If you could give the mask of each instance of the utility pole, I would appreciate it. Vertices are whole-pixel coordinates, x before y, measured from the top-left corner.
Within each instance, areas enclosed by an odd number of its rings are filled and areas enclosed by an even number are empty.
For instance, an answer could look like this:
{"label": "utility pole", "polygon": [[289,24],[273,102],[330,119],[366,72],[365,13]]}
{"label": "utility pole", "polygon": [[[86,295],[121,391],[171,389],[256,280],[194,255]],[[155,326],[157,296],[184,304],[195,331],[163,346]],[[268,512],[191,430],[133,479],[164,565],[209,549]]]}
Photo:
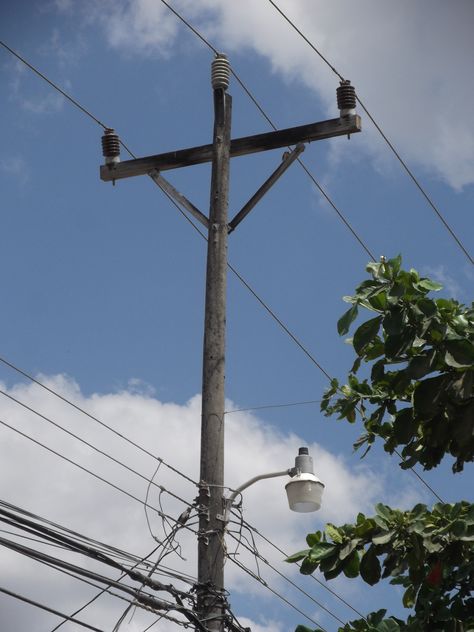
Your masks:
{"label": "utility pole", "polygon": [[226,605],[224,593],[224,551],[223,543],[225,522],[218,517],[223,514],[224,456],[225,355],[227,246],[228,225],[227,216],[229,184],[231,115],[232,99],[226,92],[229,78],[227,59],[218,57],[213,64],[212,80],[214,103],[214,124],[212,170],[208,237],[203,360],[201,443],[199,510],[200,514],[198,544],[198,615],[210,631],[222,631]]}
{"label": "utility pole", "polygon": [[[231,140],[231,97],[227,92],[230,76],[230,67],[225,55],[218,54],[212,64],[212,83],[214,103],[214,123],[213,144],[206,145],[120,162],[120,142],[113,129],[107,129],[102,139],[105,164],[99,169],[102,181],[113,181],[140,175],[148,175],[170,196],[206,227],[208,236],[204,332],[199,505],[197,612],[199,619],[210,632],[224,632],[227,606],[224,588],[225,534],[224,477],[225,334],[226,310],[227,237],[247,216],[257,203],[298,157],[304,149],[304,143],[354,133],[361,131],[361,122],[355,111],[356,102],[355,89],[345,80],[336,91],[340,114],[338,118],[287,129]],[[297,146],[285,152],[281,163],[229,223],[227,218],[230,162],[231,157],[291,146]],[[160,174],[164,171],[212,161],[212,170],[209,218],[203,213]]]}

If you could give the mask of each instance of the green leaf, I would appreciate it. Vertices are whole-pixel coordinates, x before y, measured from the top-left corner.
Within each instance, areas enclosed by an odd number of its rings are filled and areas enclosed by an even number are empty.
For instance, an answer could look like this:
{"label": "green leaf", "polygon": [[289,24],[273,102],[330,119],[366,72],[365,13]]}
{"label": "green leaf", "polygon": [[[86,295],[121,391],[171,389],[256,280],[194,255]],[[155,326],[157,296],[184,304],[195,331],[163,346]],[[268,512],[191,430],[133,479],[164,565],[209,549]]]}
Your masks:
{"label": "green leaf", "polygon": [[305,575],[309,575],[313,573],[317,568],[318,566],[318,562],[315,562],[308,559],[308,557],[305,557],[300,567],[300,573]]}
{"label": "green leaf", "polygon": [[299,561],[306,557],[310,551],[310,549],[305,549],[307,550],[303,550],[291,555],[285,559],[285,562],[292,563],[298,562]]}
{"label": "green leaf", "polygon": [[422,278],[416,283],[413,284],[416,289],[420,289],[430,291],[438,291],[442,289],[443,285],[426,278]]}
{"label": "green leaf", "polygon": [[353,339],[353,344],[355,351],[360,356],[364,348],[364,347],[372,341],[378,333],[382,319],[382,315],[369,320],[364,323],[355,331]]}
{"label": "green leaf", "polygon": [[312,546],[312,547],[308,553],[308,557],[313,561],[317,561],[318,562],[332,555],[337,547],[337,545],[331,543],[325,542],[319,542]]}
{"label": "green leaf", "polygon": [[324,632],[319,628],[315,628],[317,629],[306,627],[308,626],[302,625],[298,625],[296,629],[295,628],[295,632]]}
{"label": "green leaf", "polygon": [[372,545],[365,553],[362,558],[360,564],[360,574],[363,580],[370,585],[376,584],[381,579],[381,565]]}
{"label": "green leaf", "polygon": [[394,619],[390,618],[381,622],[376,628],[377,632],[400,632],[400,627]]}
{"label": "green leaf", "polygon": [[456,368],[467,368],[474,367],[474,344],[473,344],[467,340],[449,340],[445,342],[446,353],[444,358],[447,365]]}
{"label": "green leaf", "polygon": [[351,323],[356,319],[358,312],[358,306],[356,302],[351,308],[344,313],[342,317],[338,320],[337,325],[337,330],[340,336],[345,335],[348,333]]}
{"label": "green leaf", "polygon": [[386,333],[390,335],[400,334],[404,327],[404,322],[405,310],[398,308],[392,308],[385,316],[383,320],[383,328]]}
{"label": "green leaf", "polygon": [[437,352],[433,349],[424,354],[413,357],[409,363],[407,367],[407,374],[413,379],[420,379],[433,370],[433,365],[436,353]]}
{"label": "green leaf", "polygon": [[391,530],[392,531],[387,531],[382,533],[379,535],[373,537],[371,542],[375,545],[381,545],[386,544],[391,541],[395,533],[395,531]]}
{"label": "green leaf", "polygon": [[374,506],[378,515],[384,519],[387,523],[388,524],[393,520],[394,514],[394,513],[390,507],[381,503],[379,503]]}
{"label": "green leaf", "polygon": [[334,542],[339,544],[343,542],[343,535],[340,530],[330,523],[329,522],[326,526],[325,531],[326,533]]}
{"label": "green leaf", "polygon": [[416,431],[418,424],[415,422],[412,408],[404,408],[396,414],[393,424],[393,432],[399,444],[405,444],[410,441]]}
{"label": "green leaf", "polygon": [[312,547],[313,546],[321,541],[322,532],[320,531],[316,531],[318,532],[308,534],[306,538],[306,543],[307,541],[308,546]]}
{"label": "green leaf", "polygon": [[343,572],[346,577],[350,578],[354,578],[359,575],[359,571],[360,563],[359,556],[357,551],[353,551],[352,554],[347,557],[343,567]]}
{"label": "green leaf", "polygon": [[432,418],[436,413],[439,407],[439,401],[442,396],[446,379],[444,375],[440,375],[433,378],[427,378],[418,384],[414,391],[413,397],[414,409],[415,415],[424,418]]}
{"label": "green leaf", "polygon": [[414,337],[413,330],[408,326],[399,334],[387,335],[385,342],[385,352],[388,359],[400,357],[413,343]]}

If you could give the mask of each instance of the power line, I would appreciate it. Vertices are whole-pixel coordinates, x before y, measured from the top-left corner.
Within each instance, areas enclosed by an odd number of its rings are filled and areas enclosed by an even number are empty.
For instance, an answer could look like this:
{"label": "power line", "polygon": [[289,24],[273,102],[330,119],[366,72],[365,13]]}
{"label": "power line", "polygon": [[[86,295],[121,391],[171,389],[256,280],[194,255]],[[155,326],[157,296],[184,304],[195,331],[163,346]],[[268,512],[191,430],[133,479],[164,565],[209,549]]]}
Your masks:
{"label": "power line", "polygon": [[[97,550],[89,546],[79,543],[64,535],[56,533],[49,528],[22,517],[17,516],[14,514],[5,510],[0,510],[0,520],[19,529],[31,534],[40,535],[47,540],[60,544],[72,552],[79,553],[120,571],[132,579],[155,590],[168,592],[175,597],[186,597],[188,594],[177,589],[171,584],[165,584],[151,578],[152,570],[147,576],[136,570],[135,567],[128,569],[108,556]],[[179,528],[182,525],[176,524]]]}
{"label": "power line", "polygon": [[[410,178],[423,196],[426,201],[468,259],[474,265],[474,260],[433,201],[424,189],[393,144],[388,138],[380,126],[369,111],[358,95],[357,100],[365,113],[373,124]],[[343,82],[344,78],[328,60],[281,9],[273,0],[267,0],[278,12],[284,19],[302,38],[311,48]]]}
{"label": "power line", "polygon": [[[247,550],[254,555],[283,579],[310,600],[341,624],[344,625],[346,622],[339,617],[303,589],[297,584],[268,561],[263,556],[257,549],[253,549],[243,542],[232,533],[228,531],[229,535]],[[228,553],[228,557],[232,557],[232,555]]]}
{"label": "power line", "polygon": [[[328,592],[330,593],[359,616],[364,619],[366,617],[347,601],[342,597],[334,590],[329,587],[326,583],[324,583],[315,576],[313,575],[309,575],[312,579]],[[286,558],[289,556],[288,554],[266,536],[260,532],[257,528],[253,526],[247,521],[242,519],[242,522],[246,528],[253,532],[259,536],[272,547]]]}
{"label": "power line", "polygon": [[102,450],[93,444],[75,434],[33,408],[4,391],[0,388],[0,393],[16,403],[39,417],[90,448],[115,463],[144,480],[148,483],[186,504],[191,507],[193,505],[172,492],[169,491],[161,485],[159,485],[131,467]]}
{"label": "power line", "polygon": [[[252,294],[262,306],[295,343],[320,370],[331,381],[331,376],[305,347],[273,311],[234,268],[228,263],[229,268],[240,281]],[[2,42],[0,41],[2,45],[35,72],[39,76],[47,81],[49,85],[56,89],[67,97],[76,106],[103,127],[105,127],[101,122],[92,115],[75,100],[63,91],[30,64]],[[70,402],[47,387],[41,384],[31,376],[24,374],[27,377],[47,390],[51,392],[110,430],[123,438],[139,449],[158,460],[163,461],[145,449],[119,433],[71,402]],[[185,218],[204,239],[206,239],[205,235],[199,229],[165,190],[161,189],[169,199]],[[216,49],[193,27],[173,9],[173,13],[189,28],[212,50],[216,53]],[[252,100],[257,106],[274,129],[277,129],[250,92],[245,88],[246,93],[251,96]],[[375,259],[371,252],[367,248],[363,242],[356,236],[358,240],[363,246],[371,258]],[[331,204],[335,210],[337,210],[335,206],[321,189],[315,179],[309,174]],[[133,158],[136,155],[121,141],[122,145]],[[176,470],[176,472],[182,475],[195,485],[198,483]],[[423,480],[419,474],[415,475],[424,482],[428,489],[432,488]],[[1,357],[0,361],[16,369]],[[242,87],[244,87],[243,82],[233,73]],[[163,0],[162,1],[171,11],[171,6]],[[159,184],[153,177],[151,172],[150,176],[160,188]],[[303,164],[304,171],[308,171],[306,167]],[[173,468],[167,463],[167,467]]]}
{"label": "power line", "polygon": [[309,621],[317,626],[324,632],[329,632],[318,621],[295,605],[280,593],[273,588],[264,580],[260,577],[254,574],[251,570],[246,567],[232,556],[227,556],[234,564],[240,568],[245,572],[251,577],[258,582],[282,601],[287,605],[296,611],[304,617]]}
{"label": "power line", "polygon": [[[30,436],[15,428],[3,420],[0,420],[0,424],[6,427],[37,445],[48,451],[58,457],[64,460],[97,479],[101,481],[134,500],[144,506],[145,503],[137,497],[115,484],[69,458],[63,455]],[[151,505],[147,506],[162,517],[164,516],[169,519],[174,520],[171,516],[165,514]],[[183,527],[195,533],[197,532],[186,525]]]}
{"label": "power line", "polygon": [[19,54],[10,47],[3,41],[0,40],[0,45],[2,46],[43,80],[47,83],[68,100],[76,107],[80,110],[96,123],[105,129],[108,127],[70,95],[57,85]]}
{"label": "power line", "polygon": [[316,404],[321,402],[321,400],[308,400],[304,401],[292,402],[288,403],[272,404],[256,406],[225,411],[226,415],[235,413],[267,409],[282,408],[298,406],[307,405],[311,405]]}
{"label": "power line", "polygon": [[125,441],[132,445],[143,453],[153,458],[175,473],[178,474],[192,484],[198,487],[198,483],[176,468],[175,468],[161,458],[155,455],[139,444],[138,444],[125,435],[121,433],[84,409],[35,378],[24,370],[16,366],[5,358],[0,356],[0,362],[7,366],[62,401],[75,409]]}
{"label": "power line", "polygon": [[78,575],[112,586],[117,589],[130,595],[138,602],[149,608],[168,611],[169,610],[176,610],[182,612],[186,609],[178,604],[154,596],[147,593],[143,593],[126,585],[95,572],[41,552],[4,538],[0,538],[0,545],[37,561],[46,563],[53,566],[70,571]]}
{"label": "power line", "polygon": [[105,632],[98,628],[81,621],[50,607],[35,601],[22,595],[13,592],[3,587],[0,587],[0,592],[29,604],[37,608],[41,609],[58,616],[63,617],[69,621],[73,622],[80,626],[96,632]]}
{"label": "power line", "polygon": [[[314,184],[339,217],[371,259],[376,260],[374,255],[343,214],[319,183],[301,158],[297,158],[297,161]],[[232,75],[246,94],[257,108],[263,117],[276,132],[278,128],[253,94],[244,83],[237,73],[231,68]],[[160,1],[214,53],[218,55],[218,50],[199,31],[165,0]]]}

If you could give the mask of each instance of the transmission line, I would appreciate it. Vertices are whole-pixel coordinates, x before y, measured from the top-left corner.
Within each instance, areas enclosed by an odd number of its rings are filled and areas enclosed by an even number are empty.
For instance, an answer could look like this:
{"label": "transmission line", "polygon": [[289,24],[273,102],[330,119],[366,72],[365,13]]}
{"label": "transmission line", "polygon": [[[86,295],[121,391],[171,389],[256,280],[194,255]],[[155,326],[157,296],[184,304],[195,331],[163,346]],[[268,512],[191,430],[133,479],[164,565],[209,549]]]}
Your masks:
{"label": "transmission line", "polygon": [[[23,432],[12,426],[3,420],[0,419],[0,424],[6,427],[44,449],[97,479],[110,486],[116,490],[131,498],[143,506],[145,503],[134,495],[96,473],[83,466],[71,459],[63,455]],[[173,518],[152,506],[148,505],[149,508],[162,517],[173,520]],[[197,532],[186,525],[183,526],[187,529],[195,533]]]}
{"label": "transmission line", "polygon": [[[445,228],[471,263],[474,264],[474,260],[436,205],[420,183],[398,151],[369,111],[358,95],[356,95],[357,100],[365,113],[373,124],[410,178]],[[328,60],[281,9],[273,0],[267,0],[284,19],[325,63],[342,81],[346,81],[344,78]]]}
{"label": "transmission line", "polygon": [[172,492],[169,491],[162,486],[156,483],[137,471],[86,440],[80,437],[30,406],[14,397],[1,389],[0,388],[0,393],[24,408],[65,433],[74,438],[91,449],[107,458],[113,462],[119,465],[128,471],[134,474],[151,485],[167,493],[176,499],[191,507],[192,504]]}
{"label": "transmission line", "polygon": [[88,624],[75,618],[65,614],[57,610],[26,597],[17,593],[11,591],[3,587],[0,587],[0,592],[40,609],[44,610],[55,615],[62,617],[80,626],[96,632],[105,632],[98,628]]}
{"label": "transmission line", "polygon": [[75,409],[111,432],[136,448],[154,459],[192,484],[198,487],[198,483],[182,472],[148,450],[125,435],[121,433],[67,398],[43,383],[24,370],[16,366],[5,358],[0,356],[0,362],[7,366],[62,401]]}

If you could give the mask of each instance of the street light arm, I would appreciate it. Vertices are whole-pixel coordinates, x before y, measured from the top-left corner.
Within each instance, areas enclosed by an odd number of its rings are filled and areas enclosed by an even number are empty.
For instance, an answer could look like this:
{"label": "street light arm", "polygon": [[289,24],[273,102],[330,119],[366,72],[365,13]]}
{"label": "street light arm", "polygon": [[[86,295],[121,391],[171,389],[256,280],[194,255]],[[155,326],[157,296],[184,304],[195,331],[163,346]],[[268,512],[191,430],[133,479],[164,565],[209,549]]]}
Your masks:
{"label": "street light arm", "polygon": [[224,522],[227,524],[232,506],[235,499],[241,492],[260,480],[285,476],[294,477],[298,472],[297,468],[294,467],[287,470],[263,474],[255,476],[234,490],[228,498],[224,498],[225,509],[224,512]]}

